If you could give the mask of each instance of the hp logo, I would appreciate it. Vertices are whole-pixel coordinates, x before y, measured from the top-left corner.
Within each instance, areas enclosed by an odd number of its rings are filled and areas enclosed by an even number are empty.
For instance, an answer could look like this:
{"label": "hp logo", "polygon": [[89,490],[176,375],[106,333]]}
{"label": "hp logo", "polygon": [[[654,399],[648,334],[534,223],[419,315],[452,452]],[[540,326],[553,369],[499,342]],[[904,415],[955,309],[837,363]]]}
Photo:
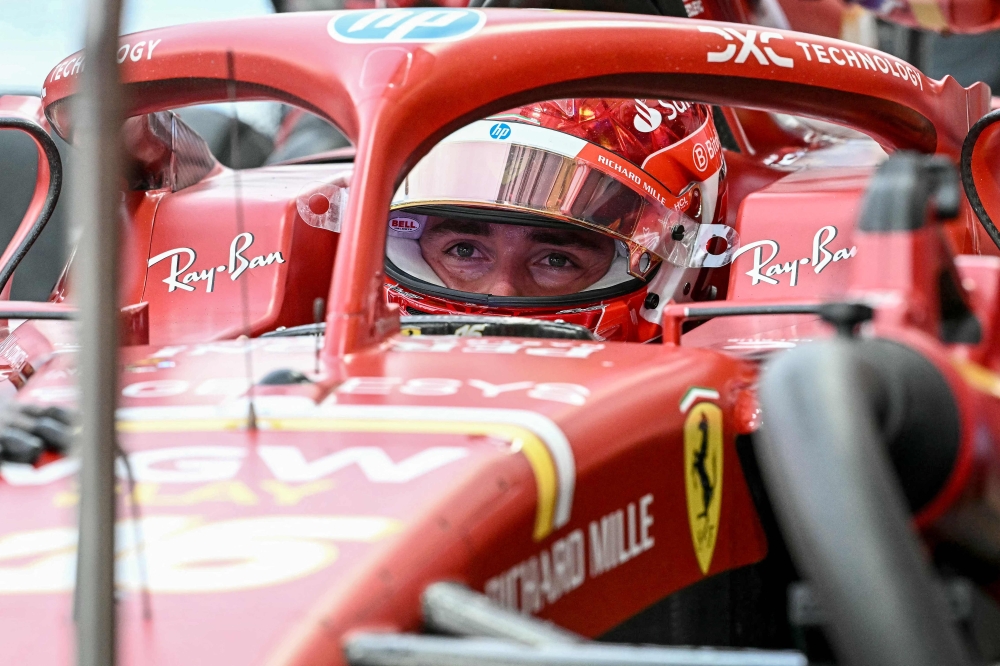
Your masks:
{"label": "hp logo", "polygon": [[511,133],[511,129],[509,125],[505,123],[495,123],[490,129],[489,133],[492,138],[498,140],[504,140],[510,137]]}
{"label": "hp logo", "polygon": [[487,20],[485,14],[479,10],[454,8],[428,8],[424,9],[386,9],[342,12],[328,23],[328,32],[337,41],[348,43],[419,43],[456,41],[470,36],[479,30]]}

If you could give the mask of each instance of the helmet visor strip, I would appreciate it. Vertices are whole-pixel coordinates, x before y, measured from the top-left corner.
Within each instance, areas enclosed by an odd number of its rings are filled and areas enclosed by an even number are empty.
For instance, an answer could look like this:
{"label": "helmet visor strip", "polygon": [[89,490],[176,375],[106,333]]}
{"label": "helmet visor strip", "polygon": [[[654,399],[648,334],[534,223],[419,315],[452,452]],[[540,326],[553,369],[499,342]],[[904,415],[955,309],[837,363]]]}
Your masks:
{"label": "helmet visor strip", "polygon": [[595,145],[560,132],[527,124],[480,121],[459,130],[434,147],[405,178],[392,201],[393,211],[418,206],[481,208],[496,211],[499,223],[505,211],[521,215],[530,214],[599,231],[624,242],[630,251],[630,273],[643,278],[660,261],[685,268],[724,266],[729,263],[740,244],[735,230],[725,225],[699,223],[672,206],[684,203],[649,175],[618,156]]}

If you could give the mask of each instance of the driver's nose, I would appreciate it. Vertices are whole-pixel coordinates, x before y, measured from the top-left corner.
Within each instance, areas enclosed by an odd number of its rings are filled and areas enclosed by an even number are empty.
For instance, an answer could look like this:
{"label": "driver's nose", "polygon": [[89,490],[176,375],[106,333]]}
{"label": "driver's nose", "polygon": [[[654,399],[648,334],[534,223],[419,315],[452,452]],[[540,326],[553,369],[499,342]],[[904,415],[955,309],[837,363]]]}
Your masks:
{"label": "driver's nose", "polygon": [[524,290],[519,285],[523,280],[523,276],[519,276],[518,272],[524,270],[519,256],[510,256],[512,252],[503,252],[493,269],[493,282],[490,286],[489,292],[493,296],[524,296]]}
{"label": "driver's nose", "polygon": [[492,283],[488,291],[491,295],[499,297],[511,297],[531,295],[526,258],[532,246],[526,243],[525,234],[526,228],[517,227],[512,225],[496,225],[500,227],[498,237],[497,255],[491,271]]}
{"label": "driver's nose", "polygon": [[519,289],[515,285],[510,275],[505,274],[501,274],[493,283],[489,291],[490,295],[503,297],[510,296],[518,296],[522,295]]}

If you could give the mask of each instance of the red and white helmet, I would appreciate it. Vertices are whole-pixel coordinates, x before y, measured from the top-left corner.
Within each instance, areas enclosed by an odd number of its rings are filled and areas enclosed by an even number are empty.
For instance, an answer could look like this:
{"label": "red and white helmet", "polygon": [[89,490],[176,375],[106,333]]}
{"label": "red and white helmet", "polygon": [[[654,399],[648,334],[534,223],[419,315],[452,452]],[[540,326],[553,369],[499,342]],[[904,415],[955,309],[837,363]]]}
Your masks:
{"label": "red and white helmet", "polygon": [[[739,245],[737,232],[724,224],[726,207],[725,164],[709,106],[665,100],[567,99],[529,105],[464,127],[440,142],[409,173],[394,196],[391,208],[386,255],[386,300],[399,305],[403,314],[459,314],[506,315],[565,321],[586,326],[601,339],[645,342],[659,338],[662,307],[669,301],[687,301],[714,296],[709,274],[728,264]],[[568,229],[583,229],[615,239],[615,256],[603,277],[575,293],[553,296],[502,296],[449,289],[422,255],[420,239],[426,226],[437,218]]]}

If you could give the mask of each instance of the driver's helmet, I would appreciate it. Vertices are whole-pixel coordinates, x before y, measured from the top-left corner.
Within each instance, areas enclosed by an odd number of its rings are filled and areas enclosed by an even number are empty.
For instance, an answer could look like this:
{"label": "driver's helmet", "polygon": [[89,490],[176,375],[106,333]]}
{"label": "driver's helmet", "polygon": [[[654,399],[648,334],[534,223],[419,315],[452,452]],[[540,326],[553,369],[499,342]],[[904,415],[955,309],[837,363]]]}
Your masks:
{"label": "driver's helmet", "polygon": [[726,277],[713,269],[727,265],[739,244],[735,231],[724,224],[726,207],[725,164],[709,106],[678,101],[615,99],[565,99],[529,105],[468,125],[437,144],[408,174],[392,200],[386,255],[386,300],[399,305],[403,314],[511,315],[580,324],[604,340],[652,341],[661,335],[661,310],[666,303],[713,298]]}

